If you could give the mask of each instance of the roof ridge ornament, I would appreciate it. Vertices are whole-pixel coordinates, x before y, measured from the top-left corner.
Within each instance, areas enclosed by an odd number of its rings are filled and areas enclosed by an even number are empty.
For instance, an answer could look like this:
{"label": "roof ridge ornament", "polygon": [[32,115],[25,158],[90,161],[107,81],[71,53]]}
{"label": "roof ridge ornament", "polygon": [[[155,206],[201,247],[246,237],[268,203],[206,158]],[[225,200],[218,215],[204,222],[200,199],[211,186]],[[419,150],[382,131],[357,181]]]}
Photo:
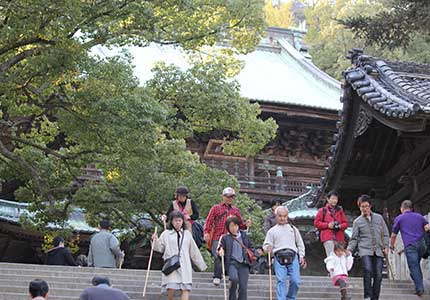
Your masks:
{"label": "roof ridge ornament", "polygon": [[363,49],[359,48],[351,48],[353,49],[349,50],[347,56],[346,54],[346,58],[351,60],[351,64],[355,65],[353,66],[358,66],[359,64],[359,60],[360,56],[362,56],[364,52]]}
{"label": "roof ridge ornament", "polygon": [[367,113],[367,111],[360,107],[360,109],[358,117],[354,131],[354,138],[356,138],[360,136],[366,132],[373,119],[373,117]]}

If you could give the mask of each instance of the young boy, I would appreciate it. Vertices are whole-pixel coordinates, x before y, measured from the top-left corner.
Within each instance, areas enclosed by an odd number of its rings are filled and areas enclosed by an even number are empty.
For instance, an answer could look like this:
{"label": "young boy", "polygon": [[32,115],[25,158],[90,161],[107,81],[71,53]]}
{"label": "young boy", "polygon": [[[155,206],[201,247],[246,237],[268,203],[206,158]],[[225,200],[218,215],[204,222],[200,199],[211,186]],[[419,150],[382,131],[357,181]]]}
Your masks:
{"label": "young boy", "polygon": [[326,267],[329,272],[335,286],[340,286],[341,300],[349,300],[352,298],[347,295],[347,285],[348,271],[352,268],[353,262],[353,258],[350,252],[344,249],[343,244],[336,242],[334,245],[334,251],[323,261],[326,263]]}

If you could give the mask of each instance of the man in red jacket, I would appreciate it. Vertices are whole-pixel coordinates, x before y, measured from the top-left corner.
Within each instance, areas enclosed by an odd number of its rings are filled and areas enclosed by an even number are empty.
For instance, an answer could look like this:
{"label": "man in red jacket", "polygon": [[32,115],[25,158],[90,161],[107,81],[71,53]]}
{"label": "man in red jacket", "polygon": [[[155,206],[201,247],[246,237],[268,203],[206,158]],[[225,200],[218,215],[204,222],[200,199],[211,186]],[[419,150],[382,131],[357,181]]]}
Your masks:
{"label": "man in red jacket", "polygon": [[204,240],[208,243],[210,239],[212,243],[211,250],[211,255],[215,258],[214,265],[214,276],[213,283],[217,286],[220,284],[222,275],[222,268],[221,261],[217,254],[218,243],[222,235],[228,233],[225,224],[227,218],[231,216],[236,216],[240,222],[240,229],[244,230],[249,228],[251,225],[251,220],[243,222],[239,208],[238,208],[232,204],[236,196],[235,189],[228,187],[223,190],[222,196],[223,200],[220,204],[213,205],[209,212],[204,225]]}
{"label": "man in red jacket", "polygon": [[319,231],[320,240],[323,244],[326,252],[326,256],[329,256],[332,251],[333,253],[334,245],[334,241],[338,242],[345,243],[345,239],[344,232],[348,227],[348,222],[342,207],[338,205],[339,197],[338,193],[334,191],[330,191],[327,196],[327,203],[325,207],[319,209],[316,216],[314,220],[314,225]]}

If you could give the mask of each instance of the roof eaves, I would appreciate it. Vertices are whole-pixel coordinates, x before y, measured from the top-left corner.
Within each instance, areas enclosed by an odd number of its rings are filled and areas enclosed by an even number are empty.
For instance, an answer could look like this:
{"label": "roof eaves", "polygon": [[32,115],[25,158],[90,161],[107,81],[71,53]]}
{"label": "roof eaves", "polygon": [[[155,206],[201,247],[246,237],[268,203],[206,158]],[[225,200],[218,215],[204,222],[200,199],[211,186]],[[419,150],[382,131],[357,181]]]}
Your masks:
{"label": "roof eaves", "polygon": [[304,108],[308,108],[322,110],[335,113],[341,111],[338,109],[321,106],[313,105],[309,105],[301,104],[298,100],[297,102],[291,101],[284,101],[265,99],[249,99],[249,101],[260,103],[274,104],[285,107],[288,106],[293,107]]}
{"label": "roof eaves", "polygon": [[374,79],[370,76],[362,68],[354,68],[345,72],[345,79],[350,84],[360,97],[374,109],[390,117],[403,118],[407,118],[415,114],[421,108],[417,103],[412,104],[402,99],[382,86]]}
{"label": "roof eaves", "polygon": [[[341,111],[339,111],[340,120],[336,124],[338,132],[333,135],[333,143],[329,150],[330,153],[327,161],[328,165],[325,169],[324,173],[320,180],[320,183],[311,202],[310,207],[318,206],[322,204],[322,196],[328,186],[332,183],[334,175],[339,172],[338,167],[341,160],[348,160],[349,158],[343,153],[346,145],[353,135],[353,126],[355,122],[355,118],[350,118],[350,113],[354,112],[354,104],[350,96],[353,88],[349,83],[343,87],[343,95],[341,98],[341,102],[343,103],[343,107]],[[350,135],[349,140],[348,135]]]}

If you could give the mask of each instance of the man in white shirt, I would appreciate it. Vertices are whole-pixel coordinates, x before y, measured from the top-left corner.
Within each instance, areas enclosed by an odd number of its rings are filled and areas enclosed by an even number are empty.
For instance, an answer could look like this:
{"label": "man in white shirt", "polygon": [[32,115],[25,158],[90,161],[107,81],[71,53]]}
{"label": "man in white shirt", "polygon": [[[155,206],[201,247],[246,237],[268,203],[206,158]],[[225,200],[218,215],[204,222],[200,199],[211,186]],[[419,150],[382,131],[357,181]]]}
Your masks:
{"label": "man in white shirt", "polygon": [[[297,228],[288,223],[288,208],[281,206],[275,210],[277,224],[268,231],[264,242],[263,249],[267,252],[274,252],[274,267],[277,280],[277,300],[295,300],[300,286],[300,265],[305,266],[305,247],[301,235]],[[290,277],[288,292],[287,293],[286,286],[287,275]]]}

